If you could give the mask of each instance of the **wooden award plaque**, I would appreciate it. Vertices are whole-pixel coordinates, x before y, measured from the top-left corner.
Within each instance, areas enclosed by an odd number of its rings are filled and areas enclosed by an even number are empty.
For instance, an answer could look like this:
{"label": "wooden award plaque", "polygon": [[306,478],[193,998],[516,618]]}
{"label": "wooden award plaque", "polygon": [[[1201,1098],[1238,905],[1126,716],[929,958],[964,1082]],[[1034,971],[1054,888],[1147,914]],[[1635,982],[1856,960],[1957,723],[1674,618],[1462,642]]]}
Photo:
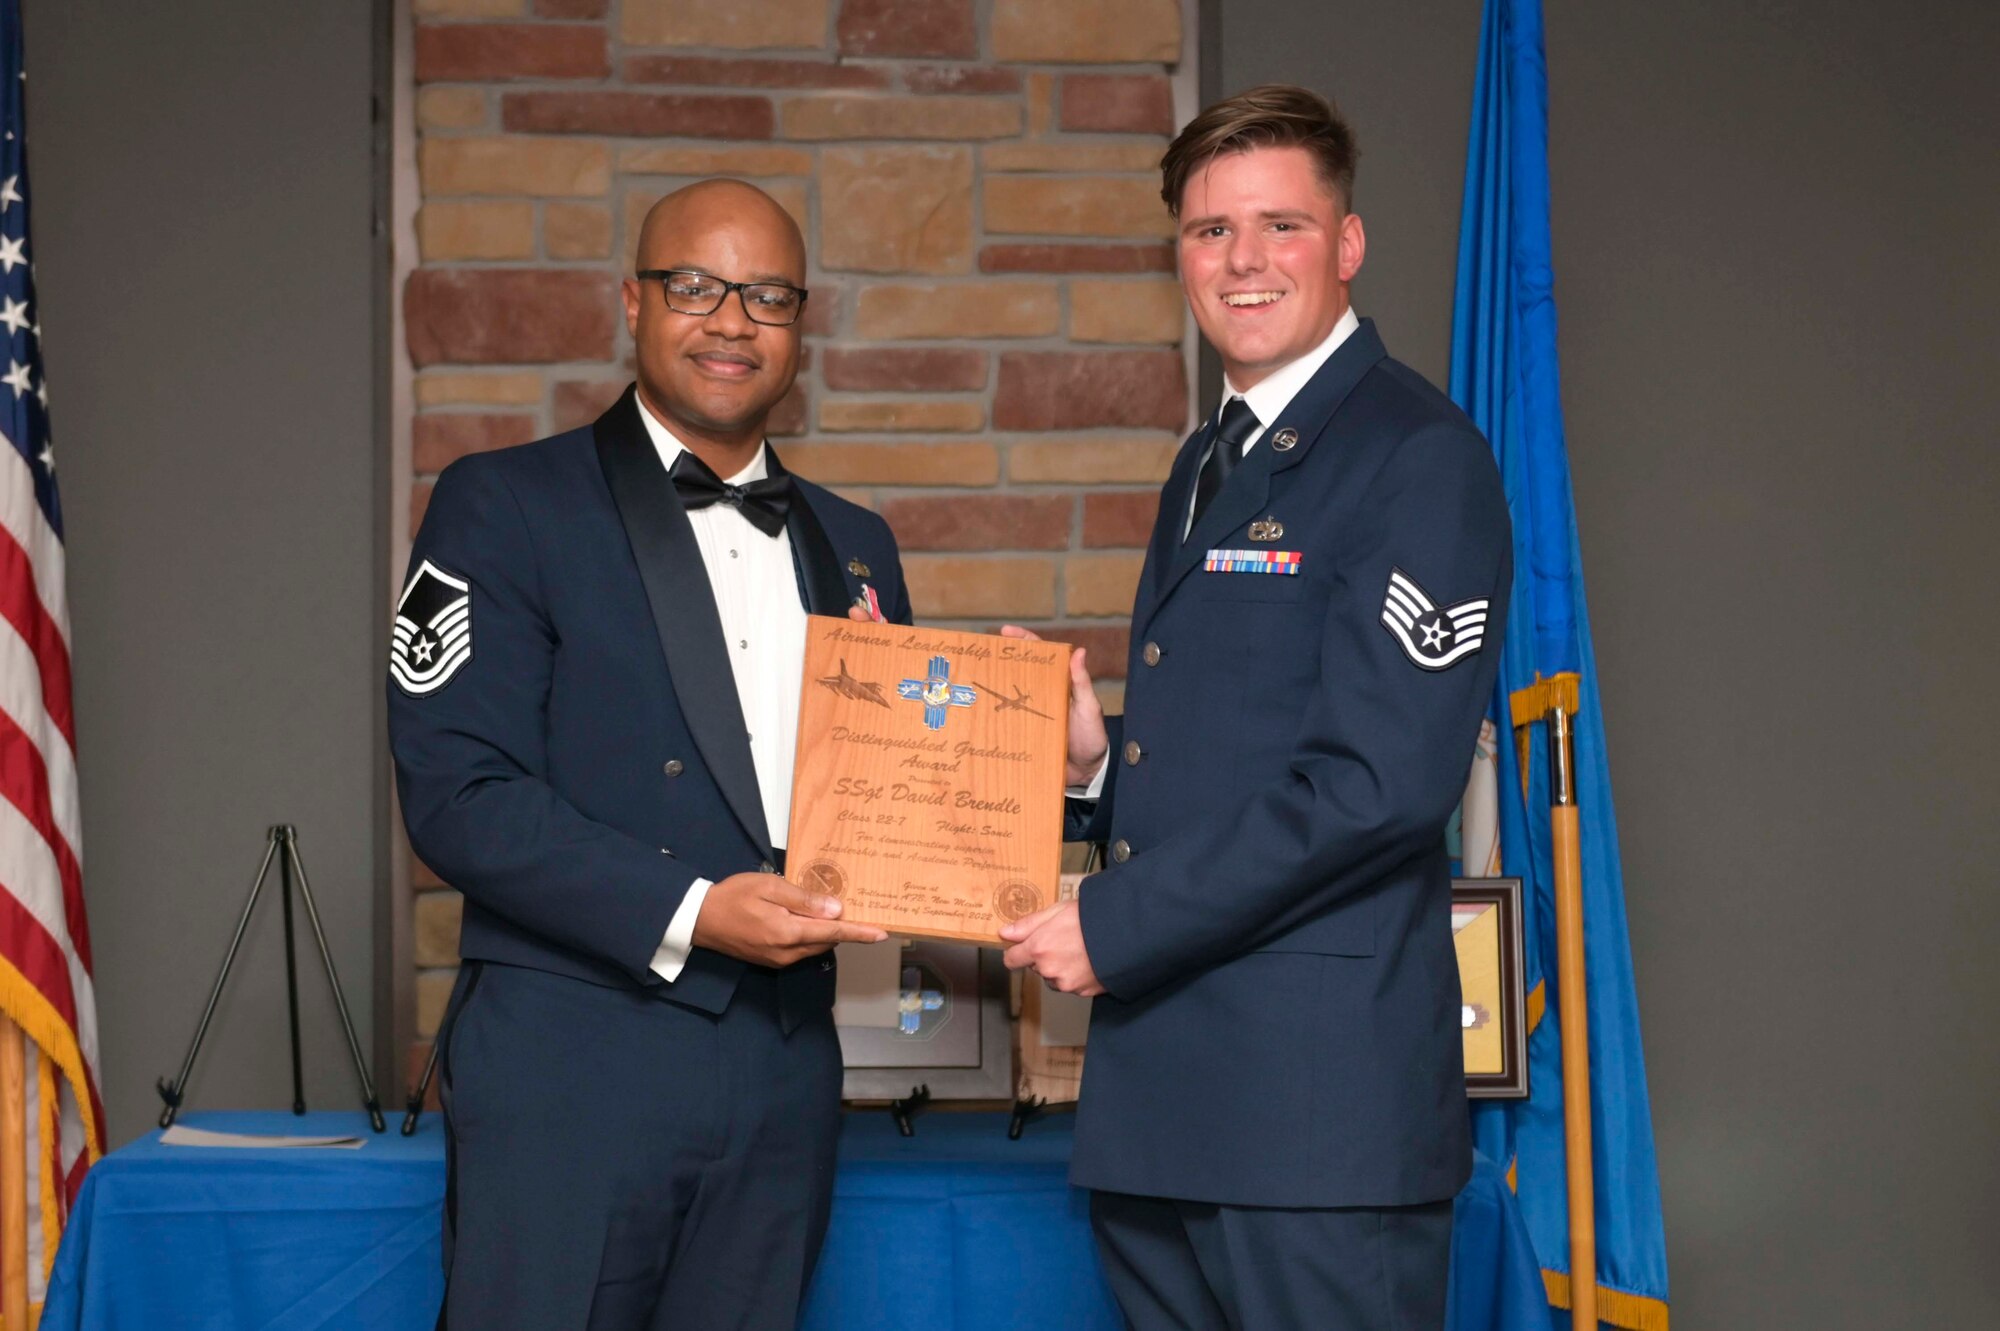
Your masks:
{"label": "wooden award plaque", "polygon": [[997,931],[1007,923],[1055,903],[1060,869],[1069,649],[1066,644],[814,616],[808,623],[786,872],[795,883],[841,898],[847,921],[880,926],[895,935],[1003,946]]}

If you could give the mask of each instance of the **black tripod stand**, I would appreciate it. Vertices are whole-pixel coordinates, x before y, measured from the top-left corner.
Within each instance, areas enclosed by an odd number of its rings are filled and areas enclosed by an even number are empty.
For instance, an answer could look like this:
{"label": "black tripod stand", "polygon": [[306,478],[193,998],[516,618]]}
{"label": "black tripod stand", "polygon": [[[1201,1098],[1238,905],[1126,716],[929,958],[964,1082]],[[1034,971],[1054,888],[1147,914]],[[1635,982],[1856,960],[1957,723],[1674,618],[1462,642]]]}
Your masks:
{"label": "black tripod stand", "polygon": [[156,1085],[165,1106],[158,1122],[163,1129],[172,1125],[180,1108],[195,1063],[251,917],[275,859],[279,867],[283,918],[294,1115],[305,1114],[299,1032],[299,1013],[292,902],[294,877],[324,966],[374,1132],[385,1131],[383,1115],[361,1051],[304,869],[298,854],[296,827],[287,824],[270,827],[266,853],[243,909],[177,1079],[172,1082],[162,1079]]}
{"label": "black tripod stand", "polygon": [[434,1039],[424,1067],[417,1083],[405,1104],[405,1116],[401,1126],[401,1136],[412,1136],[415,1132],[427,1098],[430,1085],[437,1069],[439,1041]]}

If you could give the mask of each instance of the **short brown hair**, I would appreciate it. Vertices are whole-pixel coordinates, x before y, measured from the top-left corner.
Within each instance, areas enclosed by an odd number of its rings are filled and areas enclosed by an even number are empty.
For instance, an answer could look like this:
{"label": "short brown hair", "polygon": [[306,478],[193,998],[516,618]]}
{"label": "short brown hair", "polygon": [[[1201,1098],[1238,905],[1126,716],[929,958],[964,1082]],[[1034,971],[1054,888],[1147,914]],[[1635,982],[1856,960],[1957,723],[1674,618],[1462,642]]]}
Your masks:
{"label": "short brown hair", "polygon": [[1343,210],[1351,208],[1355,165],[1359,154],[1352,131],[1330,100],[1300,86],[1275,84],[1255,87],[1206,108],[1179,133],[1162,157],[1162,196],[1171,214],[1178,218],[1186,181],[1200,165],[1217,156],[1267,147],[1302,147],[1316,160],[1321,178]]}

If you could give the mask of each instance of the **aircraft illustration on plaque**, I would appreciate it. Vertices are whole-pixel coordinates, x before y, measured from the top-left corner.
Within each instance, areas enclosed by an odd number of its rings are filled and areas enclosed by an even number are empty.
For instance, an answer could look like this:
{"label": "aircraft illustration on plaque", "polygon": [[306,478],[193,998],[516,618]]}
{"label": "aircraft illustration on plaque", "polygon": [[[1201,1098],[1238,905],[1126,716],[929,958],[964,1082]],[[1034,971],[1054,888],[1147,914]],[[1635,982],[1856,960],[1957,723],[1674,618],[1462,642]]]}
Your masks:
{"label": "aircraft illustration on plaque", "polygon": [[993,700],[996,710],[1002,712],[1019,710],[1044,719],[1054,719],[1047,714],[1029,705],[1032,700],[1031,695],[1017,686],[1013,689],[1014,697],[1010,698],[1002,696],[1002,691],[975,682],[977,687]]}
{"label": "aircraft illustration on plaque", "polygon": [[848,673],[846,662],[842,657],[839,672],[835,675],[821,677],[817,682],[843,697],[869,702],[887,709],[891,706],[883,694],[881,685],[862,681]]}

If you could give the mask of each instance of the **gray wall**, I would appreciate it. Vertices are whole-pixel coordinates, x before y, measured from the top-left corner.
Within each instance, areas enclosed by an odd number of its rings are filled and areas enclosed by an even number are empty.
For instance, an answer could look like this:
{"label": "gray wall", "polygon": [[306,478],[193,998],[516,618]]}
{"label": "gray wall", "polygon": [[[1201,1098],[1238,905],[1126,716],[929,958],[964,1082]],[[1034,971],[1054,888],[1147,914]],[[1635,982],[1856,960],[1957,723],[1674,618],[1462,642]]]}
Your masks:
{"label": "gray wall", "polygon": [[[173,6],[78,0],[27,6],[32,228],[68,542],[86,889],[93,932],[109,1132],[114,1145],[149,1127],[158,1109],[152,1079],[176,1070],[272,823],[293,821],[365,1050],[369,1049],[375,896],[387,862],[378,714],[387,490],[377,427],[377,323],[370,118],[378,17],[366,0],[210,0]],[[193,1106],[285,1106],[291,1102],[275,873],[190,1091]],[[307,1096],[314,1108],[358,1105],[344,1042],[302,917],[301,981]]]}
{"label": "gray wall", "polygon": [[[1567,423],[1612,758],[1665,1202],[1676,1324],[1690,1328],[1976,1326],[2000,1322],[2000,1280],[1990,1254],[2000,1170],[2000,1065],[1988,1015],[2000,1007],[1996,722],[1990,580],[1999,564],[1999,269],[1993,253],[2000,10],[1985,2],[1625,5],[1547,0],[1557,290]],[[1440,380],[1446,371],[1458,204],[1480,9],[1476,0],[1304,5],[1297,0],[1226,0],[1220,16],[1221,88],[1289,79],[1335,94],[1355,121],[1364,149],[1357,199],[1371,242],[1355,303],[1380,320],[1391,350]]]}

